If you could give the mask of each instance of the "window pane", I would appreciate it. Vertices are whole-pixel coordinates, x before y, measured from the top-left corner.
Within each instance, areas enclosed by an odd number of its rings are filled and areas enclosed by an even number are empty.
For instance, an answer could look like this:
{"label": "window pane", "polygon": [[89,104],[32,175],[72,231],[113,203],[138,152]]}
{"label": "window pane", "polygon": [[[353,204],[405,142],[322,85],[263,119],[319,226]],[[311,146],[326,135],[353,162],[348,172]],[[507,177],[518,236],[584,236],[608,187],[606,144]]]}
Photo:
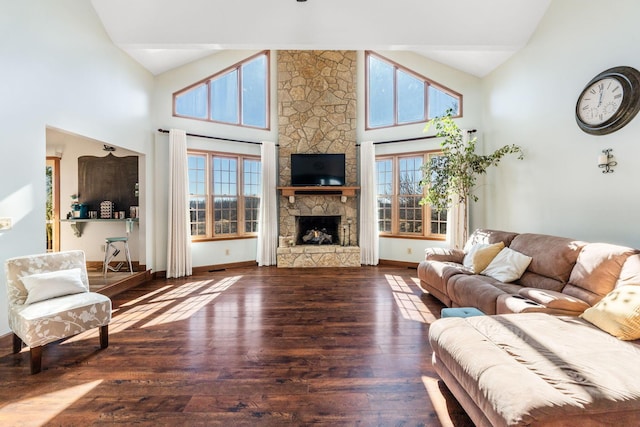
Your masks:
{"label": "window pane", "polygon": [[258,216],[260,200],[259,197],[245,197],[245,233],[256,233],[258,230]]}
{"label": "window pane", "polygon": [[189,194],[193,195],[205,195],[205,181],[206,177],[205,164],[206,158],[203,156],[188,155]]}
{"label": "window pane", "polygon": [[422,234],[422,206],[419,206],[420,196],[404,196],[398,198],[399,202],[399,233],[411,233]]}
{"label": "window pane", "polygon": [[429,119],[436,117],[440,117],[445,115],[448,109],[452,109],[454,117],[455,116],[459,115],[459,99],[448,94],[430,85],[428,90],[429,108]]}
{"label": "window pane", "polygon": [[205,211],[206,205],[204,197],[190,197],[190,211],[191,233],[192,236],[202,236],[206,235],[206,218]]}
{"label": "window pane", "polygon": [[237,197],[214,197],[214,235],[237,234],[237,221],[238,217],[237,204]]}
{"label": "window pane", "polygon": [[393,183],[392,159],[385,159],[376,161],[377,187],[377,195],[392,195]]}
{"label": "window pane", "polygon": [[239,123],[238,116],[238,105],[239,101],[238,86],[238,71],[234,70],[210,82],[211,88],[211,119],[218,121],[235,124]]}
{"label": "window pane", "polygon": [[421,121],[425,121],[425,99],[424,82],[402,71],[398,71],[397,76],[398,106],[398,123],[408,123]]}
{"label": "window pane", "polygon": [[175,97],[176,106],[175,104],[176,114],[196,118],[207,119],[207,88],[206,84],[203,84]]}
{"label": "window pane", "polygon": [[214,195],[232,195],[236,196],[238,194],[237,187],[237,159],[233,158],[217,157],[213,157],[213,181]]}
{"label": "window pane", "polygon": [[416,195],[422,195],[422,189],[419,184],[422,177],[422,172],[423,156],[417,156],[415,157],[404,157],[399,159],[399,194]]}
{"label": "window pane", "polygon": [[389,126],[394,124],[394,95],[393,91],[394,83],[394,70],[393,66],[372,56],[369,56],[369,77],[368,100],[369,126],[374,127]]}
{"label": "window pane", "polygon": [[245,225],[244,232],[249,233],[253,233],[257,232],[258,224],[258,215],[260,203],[261,185],[260,176],[261,178],[260,161],[251,159],[244,159],[243,164],[243,176],[244,214],[245,212],[244,221]]}
{"label": "window pane", "polygon": [[242,124],[255,127],[266,128],[267,89],[266,85],[267,67],[266,55],[262,55],[252,61],[242,66]]}
{"label": "window pane", "polygon": [[392,209],[391,202],[391,198],[385,197],[378,197],[378,217],[379,231],[385,233],[391,233],[391,215]]}

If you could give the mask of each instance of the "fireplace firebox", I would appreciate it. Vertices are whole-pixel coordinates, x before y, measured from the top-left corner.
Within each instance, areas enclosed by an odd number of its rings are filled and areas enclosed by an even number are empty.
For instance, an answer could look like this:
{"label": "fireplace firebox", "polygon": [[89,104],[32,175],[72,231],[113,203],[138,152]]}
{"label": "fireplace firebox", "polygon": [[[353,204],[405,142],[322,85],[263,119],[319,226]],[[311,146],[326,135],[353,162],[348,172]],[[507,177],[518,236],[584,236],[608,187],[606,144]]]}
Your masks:
{"label": "fireplace firebox", "polygon": [[310,245],[326,245],[339,244],[340,240],[339,231],[341,218],[338,214],[334,216],[296,216],[296,229],[297,231],[296,244],[301,245],[307,244]]}

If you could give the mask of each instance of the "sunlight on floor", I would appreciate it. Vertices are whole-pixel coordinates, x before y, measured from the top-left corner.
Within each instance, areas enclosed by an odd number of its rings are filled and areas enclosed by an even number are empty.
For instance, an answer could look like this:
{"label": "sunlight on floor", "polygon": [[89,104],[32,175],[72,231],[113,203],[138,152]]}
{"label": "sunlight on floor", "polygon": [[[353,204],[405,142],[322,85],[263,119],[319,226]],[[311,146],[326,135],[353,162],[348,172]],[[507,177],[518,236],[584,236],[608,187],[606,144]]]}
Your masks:
{"label": "sunlight on floor", "polygon": [[205,296],[190,297],[179,304],[170,308],[155,318],[143,325],[142,328],[184,320],[190,317],[215,298],[220,295],[220,293],[216,293]]}
{"label": "sunlight on floor", "polygon": [[439,379],[425,376],[422,376],[422,380],[435,412],[442,426],[443,427],[454,427],[448,410],[446,401],[438,385]]}
{"label": "sunlight on floor", "polygon": [[[233,276],[223,278],[216,282],[212,280],[194,281],[175,286],[168,285],[123,304],[112,312],[112,320],[109,326],[109,335],[120,332],[146,319],[147,321],[142,328],[188,319],[242,278],[242,276]],[[64,343],[70,343],[87,339],[98,337],[100,331],[96,328],[79,334],[64,341]],[[162,313],[153,319],[152,315],[162,309]],[[140,305],[136,305],[146,300],[150,301]]]}
{"label": "sunlight on floor", "polygon": [[405,319],[429,324],[438,319],[422,301],[419,296],[415,294],[410,285],[406,283],[402,277],[398,276],[386,275],[385,277],[393,292],[393,296],[396,304],[399,308],[402,315]]}
{"label": "sunlight on floor", "polygon": [[10,421],[20,419],[20,427],[32,427],[45,425],[45,424],[92,390],[102,382],[102,380],[95,381],[61,390],[32,397],[8,404],[0,408],[0,425],[8,426]]}

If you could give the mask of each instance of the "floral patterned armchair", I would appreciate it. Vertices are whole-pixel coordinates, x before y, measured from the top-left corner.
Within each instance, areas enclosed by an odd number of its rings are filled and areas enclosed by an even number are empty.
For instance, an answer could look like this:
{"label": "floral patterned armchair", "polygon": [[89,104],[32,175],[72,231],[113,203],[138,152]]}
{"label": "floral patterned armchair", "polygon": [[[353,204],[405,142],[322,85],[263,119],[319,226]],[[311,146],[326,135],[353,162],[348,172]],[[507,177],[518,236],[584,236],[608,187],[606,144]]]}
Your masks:
{"label": "floral patterned armchair", "polygon": [[100,347],[104,349],[108,346],[108,325],[111,319],[111,300],[106,296],[89,291],[89,285],[84,252],[80,250],[25,256],[8,259],[5,264],[9,309],[9,325],[14,334],[13,339],[13,353],[20,353],[23,343],[30,347],[30,358],[31,374],[41,372],[43,345],[98,327],[100,328]]}

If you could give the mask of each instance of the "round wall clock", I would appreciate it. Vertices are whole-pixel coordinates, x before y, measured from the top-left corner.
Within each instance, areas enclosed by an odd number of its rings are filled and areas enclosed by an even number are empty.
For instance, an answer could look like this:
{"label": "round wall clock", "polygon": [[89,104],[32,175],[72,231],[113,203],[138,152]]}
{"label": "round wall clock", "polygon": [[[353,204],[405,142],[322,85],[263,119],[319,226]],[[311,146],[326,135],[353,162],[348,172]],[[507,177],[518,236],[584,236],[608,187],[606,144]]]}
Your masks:
{"label": "round wall clock", "polygon": [[640,109],[640,72],[634,68],[626,66],[622,66],[609,69],[602,72],[589,81],[579,96],[576,105],[575,115],[578,126],[585,132],[595,135],[604,135],[619,130],[633,119]]}

